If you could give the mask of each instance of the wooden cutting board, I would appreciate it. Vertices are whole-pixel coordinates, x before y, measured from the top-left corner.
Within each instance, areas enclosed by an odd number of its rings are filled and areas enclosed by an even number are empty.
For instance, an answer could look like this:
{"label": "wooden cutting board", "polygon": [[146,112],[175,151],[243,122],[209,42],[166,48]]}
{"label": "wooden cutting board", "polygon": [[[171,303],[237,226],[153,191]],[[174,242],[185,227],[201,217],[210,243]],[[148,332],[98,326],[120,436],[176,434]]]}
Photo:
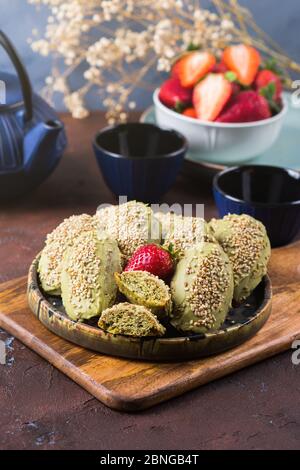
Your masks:
{"label": "wooden cutting board", "polygon": [[35,317],[28,308],[26,298],[26,277],[19,278],[0,285],[0,326],[23,342],[109,407],[120,410],[135,411],[144,409],[190,390],[290,348],[293,340],[300,337],[300,241],[288,247],[273,250],[269,271],[272,279],[274,291],[272,314],[265,326],[251,339],[233,350],[210,358],[178,363],[159,363],[141,362],[115,358],[91,352],[66,341],[49,332]]}

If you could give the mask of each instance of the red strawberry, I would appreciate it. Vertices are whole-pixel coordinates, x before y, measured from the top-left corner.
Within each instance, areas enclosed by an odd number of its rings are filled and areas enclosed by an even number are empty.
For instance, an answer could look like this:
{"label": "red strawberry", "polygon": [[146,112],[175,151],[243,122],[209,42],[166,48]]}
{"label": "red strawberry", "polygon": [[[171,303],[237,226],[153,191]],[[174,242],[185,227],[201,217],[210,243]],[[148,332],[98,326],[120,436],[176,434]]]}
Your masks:
{"label": "red strawberry", "polygon": [[232,96],[234,96],[241,92],[241,87],[237,82],[233,82],[231,83],[232,89]]}
{"label": "red strawberry", "polygon": [[195,109],[192,107],[185,109],[182,114],[188,117],[195,118],[197,118],[197,114]]}
{"label": "red strawberry", "polygon": [[273,98],[275,101],[279,101],[281,97],[283,87],[279,76],[274,73],[273,71],[265,69],[265,70],[260,71],[257,76],[255,82],[256,89],[259,90],[267,86],[271,83],[275,83],[275,93]]}
{"label": "red strawberry", "polygon": [[215,64],[212,70],[212,73],[224,73],[228,71],[228,68],[223,61],[222,61]]}
{"label": "red strawberry", "polygon": [[241,91],[241,86],[237,80],[237,76],[235,72],[229,71],[228,71],[224,73],[224,77],[231,83],[232,91],[232,96],[236,95],[237,94]]}
{"label": "red strawberry", "polygon": [[175,108],[181,105],[185,106],[191,103],[192,99],[192,90],[182,87],[178,78],[170,78],[164,82],[161,87],[159,93],[159,98],[162,103],[168,107]]}
{"label": "red strawberry", "polygon": [[261,58],[259,53],[254,47],[246,45],[241,44],[239,45],[229,46],[224,50],[223,55],[223,62],[227,65],[228,69],[236,73],[237,76],[240,83],[246,86],[248,86],[252,84],[257,74],[259,66],[261,62]]}
{"label": "red strawberry", "polygon": [[202,78],[214,67],[216,60],[214,56],[208,52],[195,51],[184,55],[176,64],[176,72],[183,87],[192,87]]}
{"label": "red strawberry", "polygon": [[252,122],[262,120],[271,117],[271,112],[267,100],[262,96],[258,93],[254,91],[243,91],[237,95],[232,98],[219,117],[216,121],[225,123]]}
{"label": "red strawberry", "polygon": [[174,270],[174,264],[173,259],[169,251],[157,245],[153,244],[149,244],[138,248],[128,262],[125,268],[125,271],[146,271],[155,275],[163,279],[167,278]]}
{"label": "red strawberry", "polygon": [[218,116],[228,101],[232,93],[232,87],[230,82],[225,78],[223,74],[211,74],[195,86],[193,96],[193,102],[198,118],[207,121],[214,121]]}
{"label": "red strawberry", "polygon": [[171,76],[174,78],[179,78],[179,64],[180,60],[177,60],[173,65],[171,69]]}

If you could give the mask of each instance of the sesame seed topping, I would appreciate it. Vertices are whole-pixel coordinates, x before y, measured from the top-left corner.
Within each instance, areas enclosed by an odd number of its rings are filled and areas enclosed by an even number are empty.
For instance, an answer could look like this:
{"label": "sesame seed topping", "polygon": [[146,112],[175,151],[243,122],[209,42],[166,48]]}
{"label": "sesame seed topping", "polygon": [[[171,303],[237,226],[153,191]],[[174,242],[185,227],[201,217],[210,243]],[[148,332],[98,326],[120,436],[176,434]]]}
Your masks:
{"label": "sesame seed topping", "polygon": [[222,220],[230,223],[230,229],[227,236],[220,240],[220,244],[228,256],[232,265],[235,284],[250,274],[256,266],[264,267],[266,263],[258,263],[262,253],[268,243],[264,226],[257,220],[245,214],[240,215],[230,214],[225,216]]}
{"label": "sesame seed topping", "polygon": [[169,221],[169,231],[165,238],[164,244],[166,247],[172,244],[175,252],[179,258],[183,257],[186,251],[194,245],[206,242],[213,242],[215,241],[213,237],[210,233],[207,224],[204,219],[195,217],[185,217],[171,214]]}
{"label": "sesame seed topping", "polygon": [[66,271],[68,274],[70,280],[69,284],[70,290],[69,300],[75,309],[80,308],[84,302],[91,302],[93,299],[93,294],[98,279],[101,266],[101,261],[97,254],[97,239],[94,231],[84,233],[75,243],[68,254],[68,261]]}
{"label": "sesame seed topping", "polygon": [[51,233],[47,235],[45,246],[42,253],[42,259],[47,261],[44,263],[40,263],[39,268],[41,281],[54,289],[60,288],[61,268],[64,254],[67,248],[72,245],[75,239],[83,232],[91,230],[94,226],[94,218],[87,214],[77,215],[79,216],[74,215],[66,219],[55,229]]}
{"label": "sesame seed topping", "polygon": [[155,220],[151,208],[142,203],[133,201],[117,206],[110,206],[99,210],[96,215],[98,222],[98,231],[103,232],[107,232],[118,241],[119,249],[127,260],[138,248],[146,244],[151,240],[160,242],[160,237],[159,222],[155,227]]}
{"label": "sesame seed topping", "polygon": [[[212,328],[216,321],[216,313],[222,306],[226,292],[230,285],[230,275],[219,248],[215,247],[206,257],[201,258],[193,257],[186,270],[187,275],[193,275],[193,281],[185,288],[186,294],[186,300],[195,316],[194,325],[198,327],[204,326],[208,329]],[[198,263],[196,270],[191,268],[195,261]]]}

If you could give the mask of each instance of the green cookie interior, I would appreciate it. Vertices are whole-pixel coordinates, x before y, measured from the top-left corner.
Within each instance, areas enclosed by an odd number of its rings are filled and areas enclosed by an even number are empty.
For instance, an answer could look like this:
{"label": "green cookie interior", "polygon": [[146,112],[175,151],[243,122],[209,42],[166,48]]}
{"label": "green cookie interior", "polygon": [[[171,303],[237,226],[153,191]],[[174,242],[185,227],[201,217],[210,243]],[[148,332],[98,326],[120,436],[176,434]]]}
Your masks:
{"label": "green cookie interior", "polygon": [[115,275],[115,279],[120,291],[131,303],[144,306],[148,308],[159,317],[161,317],[170,313],[172,306],[169,287],[159,278],[145,271],[126,271],[120,274],[116,273]]}
{"label": "green cookie interior", "polygon": [[160,324],[155,315],[149,310],[146,307],[124,302],[114,305],[114,306],[103,311],[99,320],[98,325],[103,330],[113,334],[118,334],[136,337],[140,337],[163,336],[165,332],[165,328]]}

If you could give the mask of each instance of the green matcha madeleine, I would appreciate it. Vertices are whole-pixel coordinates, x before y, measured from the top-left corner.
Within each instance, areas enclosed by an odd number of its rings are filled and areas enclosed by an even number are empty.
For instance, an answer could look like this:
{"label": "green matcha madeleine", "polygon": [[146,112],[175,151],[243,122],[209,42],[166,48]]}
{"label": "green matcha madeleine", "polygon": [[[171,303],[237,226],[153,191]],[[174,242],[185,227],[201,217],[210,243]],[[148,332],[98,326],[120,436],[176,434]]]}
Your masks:
{"label": "green matcha madeleine", "polygon": [[127,271],[120,274],[115,273],[115,279],[120,291],[131,303],[144,306],[151,310],[156,315],[160,318],[168,315],[172,309],[172,304],[170,292],[170,288],[158,277],[145,271]]}
{"label": "green matcha madeleine", "polygon": [[259,283],[267,272],[267,267],[271,252],[270,243],[264,225],[260,222],[247,214],[238,215],[234,214],[230,214],[221,219],[211,219],[210,225],[215,237],[227,254],[232,265],[234,280],[234,298],[238,303],[247,298]]}
{"label": "green matcha madeleine", "polygon": [[127,261],[138,248],[148,243],[161,243],[161,224],[155,217],[151,208],[143,203],[134,201],[131,201],[120,205],[104,207],[98,210],[96,215],[98,222],[98,229],[101,233],[106,232],[117,240],[119,249]]}
{"label": "green matcha madeleine", "polygon": [[165,329],[159,322],[154,314],[150,310],[143,306],[138,305],[134,305],[130,303],[124,302],[115,305],[103,311],[99,320],[98,325],[103,330],[113,334],[118,334],[139,337],[164,336],[165,332]]}
{"label": "green matcha madeleine", "polygon": [[202,218],[198,217],[185,217],[176,215],[171,221],[169,231],[164,238],[164,245],[167,249],[171,245],[178,259],[181,259],[184,255],[186,251],[196,244],[199,244],[203,242],[215,242],[215,240],[206,221]]}
{"label": "green matcha madeleine", "polygon": [[216,330],[222,325],[231,306],[233,291],[233,275],[231,266],[228,257],[219,245],[215,243],[204,242],[195,246],[188,250],[178,264],[175,273],[171,282],[171,291],[173,303],[173,311],[171,315],[171,322],[174,327],[180,331],[184,332],[205,333],[211,330]]}
{"label": "green matcha madeleine", "polygon": [[61,280],[62,300],[67,314],[71,319],[76,321],[88,319],[100,315],[102,311],[111,306],[115,303],[117,294],[117,286],[114,279],[114,272],[121,272],[121,255],[115,240],[108,238],[99,239],[95,230],[81,234],[67,250],[64,257],[62,267]]}
{"label": "green matcha madeleine", "polygon": [[177,214],[173,212],[164,212],[161,211],[154,213],[155,218],[161,223],[161,227],[162,239],[163,240],[167,237],[168,233],[173,232],[174,228],[174,225],[179,222],[182,221],[182,216]]}
{"label": "green matcha madeleine", "polygon": [[51,232],[47,236],[45,246],[40,257],[38,267],[39,277],[43,290],[54,295],[59,295],[61,291],[61,268],[64,255],[67,248],[73,244],[75,239],[82,233],[91,230],[94,226],[95,221],[94,218],[86,214],[75,215],[66,219]]}

